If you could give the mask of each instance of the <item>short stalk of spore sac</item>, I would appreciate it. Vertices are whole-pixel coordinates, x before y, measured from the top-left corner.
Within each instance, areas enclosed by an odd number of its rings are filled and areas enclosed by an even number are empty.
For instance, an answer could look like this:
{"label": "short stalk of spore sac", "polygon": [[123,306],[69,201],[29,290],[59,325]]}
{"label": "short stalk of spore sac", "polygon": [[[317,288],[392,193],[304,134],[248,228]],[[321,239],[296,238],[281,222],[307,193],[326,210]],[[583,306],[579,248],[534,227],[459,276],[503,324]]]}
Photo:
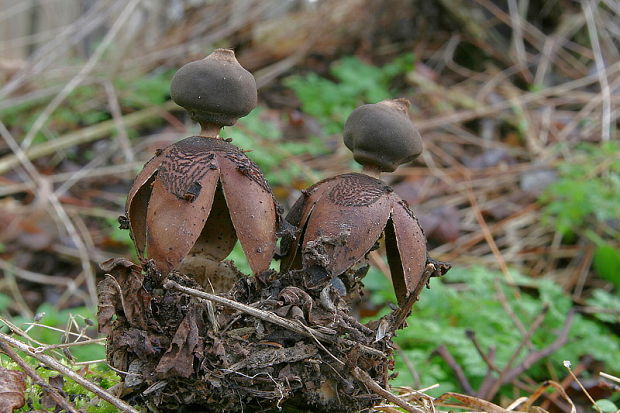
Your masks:
{"label": "short stalk of spore sac", "polygon": [[362,173],[371,177],[379,179],[381,174],[381,170],[377,167],[374,165],[363,165],[362,169]]}
{"label": "short stalk of spore sac", "polygon": [[[256,83],[254,77],[238,63],[232,50],[218,49],[202,60],[190,62],[177,71],[171,82],[171,98],[186,110],[191,118],[202,126],[200,135],[186,138],[157,152],[137,177],[129,193],[125,209],[132,237],[140,257],[151,260],[161,279],[174,269],[197,276],[201,282],[218,291],[224,291],[232,285],[237,274],[221,262],[230,253],[238,239],[247,257],[252,271],[257,274],[267,269],[274,254],[279,213],[270,188],[258,166],[247,157],[243,151],[218,135],[223,127],[232,125],[255,108],[257,101]],[[215,272],[221,279],[223,274],[231,274],[230,280],[213,279]]]}
{"label": "short stalk of spore sac", "polygon": [[[423,275],[428,261],[425,237],[417,219],[406,203],[387,185],[379,179],[381,172],[393,172],[399,165],[410,162],[422,153],[422,139],[408,117],[409,102],[404,99],[395,99],[358,107],[347,119],[343,133],[345,145],[353,152],[354,159],[363,166],[363,173],[348,173],[323,180],[304,191],[287,216],[287,220],[299,229],[295,237],[283,237],[282,248],[284,255],[280,270],[306,269],[316,283],[316,274],[323,274],[325,279],[334,279],[361,262],[383,235],[394,288],[399,305],[403,304],[412,292],[419,291],[420,284],[425,282]],[[450,267],[443,265],[440,272],[445,272]]]}

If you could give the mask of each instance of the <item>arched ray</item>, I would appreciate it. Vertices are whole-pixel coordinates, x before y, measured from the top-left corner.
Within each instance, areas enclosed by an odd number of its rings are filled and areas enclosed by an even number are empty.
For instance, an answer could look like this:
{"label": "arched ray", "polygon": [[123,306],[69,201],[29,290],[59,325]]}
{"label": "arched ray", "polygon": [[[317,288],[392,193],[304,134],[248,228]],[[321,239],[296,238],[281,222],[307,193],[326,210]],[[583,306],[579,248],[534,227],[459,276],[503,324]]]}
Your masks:
{"label": "arched ray", "polygon": [[276,240],[276,206],[272,195],[262,175],[256,166],[246,157],[235,156],[234,160],[219,158],[218,160],[221,173],[222,186],[231,220],[233,224],[238,238],[247,258],[252,271],[257,274],[269,268],[270,263],[274,256]]}
{"label": "arched ray", "polygon": [[425,237],[417,219],[405,204],[397,196],[392,196],[392,210],[390,222],[394,225],[390,228],[386,228],[386,245],[388,260],[392,276],[392,281],[400,305],[408,296],[418,288],[426,263],[427,248]]}
{"label": "arched ray", "polygon": [[215,169],[207,172],[196,187],[200,189],[191,191],[194,197],[180,198],[168,191],[159,177],[155,179],[147,213],[147,256],[154,260],[158,269],[165,275],[175,268],[189,252],[200,235],[211,210],[219,176],[219,172]]}

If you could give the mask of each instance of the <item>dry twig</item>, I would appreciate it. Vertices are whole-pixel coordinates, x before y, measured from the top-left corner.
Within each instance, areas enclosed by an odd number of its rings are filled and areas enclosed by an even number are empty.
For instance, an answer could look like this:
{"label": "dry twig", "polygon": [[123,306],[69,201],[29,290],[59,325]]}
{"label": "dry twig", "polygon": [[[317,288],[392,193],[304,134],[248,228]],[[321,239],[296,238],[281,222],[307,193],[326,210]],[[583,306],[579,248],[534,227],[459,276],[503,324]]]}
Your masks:
{"label": "dry twig", "polygon": [[384,389],[369,376],[366,372],[357,367],[352,368],[352,373],[355,378],[366,385],[369,389],[378,395],[382,397],[388,401],[397,405],[402,408],[408,412],[413,413],[424,413],[424,411],[412,405],[401,398]]}
{"label": "dry twig", "polygon": [[313,339],[317,339],[334,344],[340,344],[352,347],[359,347],[363,352],[381,357],[385,355],[380,351],[372,348],[349,340],[331,336],[313,329],[306,327],[302,327],[295,322],[279,316],[271,312],[264,311],[229,299],[180,285],[172,280],[165,280],[164,287],[168,289],[174,289],[192,296],[208,300],[245,313],[260,319],[283,327],[302,335]]}
{"label": "dry twig", "polygon": [[27,375],[31,377],[35,384],[41,387],[45,393],[47,393],[59,407],[71,413],[78,413],[78,411],[70,402],[66,401],[58,391],[37,374],[35,370],[18,355],[7,343],[0,341],[0,350],[3,352],[19,365]]}
{"label": "dry twig", "polygon": [[[97,300],[97,296],[95,282],[95,276],[91,266],[87,249],[74,224],[66,212],[58,198],[53,191],[41,191],[47,196],[47,200],[51,205],[56,215],[77,247],[89,294],[92,307],[96,306]],[[2,122],[0,120],[0,133],[4,138],[14,152],[22,166],[27,170],[32,180],[36,182],[39,188],[44,188],[48,185],[45,180],[30,161]]]}
{"label": "dry twig", "polygon": [[138,413],[138,411],[121,400],[115,397],[103,389],[87,380],[75,372],[48,355],[38,353],[31,347],[22,342],[15,339],[5,334],[0,332],[0,340],[5,343],[23,352],[36,359],[48,367],[71,379],[89,391],[111,404],[122,412],[131,413]]}
{"label": "dry twig", "polygon": [[496,381],[486,394],[482,395],[484,399],[492,399],[502,385],[506,382],[505,377],[510,373],[513,364],[521,352],[527,345],[529,343],[532,336],[538,329],[542,323],[549,309],[549,305],[545,304],[540,312],[532,322],[529,328],[523,336],[521,341],[504,367],[501,371]]}
{"label": "dry twig", "polygon": [[455,375],[457,380],[465,392],[469,395],[473,395],[475,392],[461,367],[454,358],[444,345],[440,345],[434,352],[441,357],[449,366],[453,371]]}

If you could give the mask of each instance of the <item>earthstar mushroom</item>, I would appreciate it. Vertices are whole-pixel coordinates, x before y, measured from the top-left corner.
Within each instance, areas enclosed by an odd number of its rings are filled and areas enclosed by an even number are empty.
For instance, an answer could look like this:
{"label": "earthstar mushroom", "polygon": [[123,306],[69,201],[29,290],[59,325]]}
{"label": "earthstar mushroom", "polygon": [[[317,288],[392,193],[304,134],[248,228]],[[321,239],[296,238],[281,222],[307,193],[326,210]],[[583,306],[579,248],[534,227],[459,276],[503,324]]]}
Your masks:
{"label": "earthstar mushroom", "polygon": [[[330,277],[336,277],[364,258],[380,237],[384,235],[389,266],[398,303],[402,304],[419,285],[427,262],[426,239],[417,219],[405,202],[393,192],[392,188],[377,178],[381,171],[393,171],[401,164],[415,159],[422,152],[422,140],[407,116],[408,102],[402,98],[359,107],[347,119],[344,130],[344,140],[347,147],[353,152],[355,160],[363,165],[365,173],[347,173],[323,180],[304,191],[287,216],[288,222],[300,229],[295,237],[286,237],[281,241],[284,254],[280,270],[307,268],[320,265]],[[322,249],[317,253],[318,245]]]}
{"label": "earthstar mushroom", "polygon": [[256,105],[256,84],[252,75],[240,66],[231,50],[218,49],[204,59],[186,64],[174,76],[171,85],[171,97],[180,105],[187,109],[192,119],[200,123],[202,128],[200,135],[186,138],[157,152],[136,178],[128,196],[125,209],[130,231],[139,255],[153,260],[156,269],[164,276],[181,265],[186,258],[201,256],[217,262],[227,257],[238,239],[248,259],[249,265],[255,274],[268,269],[275,249],[277,224],[279,212],[270,188],[258,166],[247,157],[243,151],[218,136],[221,128],[235,123],[238,118],[247,115]]}

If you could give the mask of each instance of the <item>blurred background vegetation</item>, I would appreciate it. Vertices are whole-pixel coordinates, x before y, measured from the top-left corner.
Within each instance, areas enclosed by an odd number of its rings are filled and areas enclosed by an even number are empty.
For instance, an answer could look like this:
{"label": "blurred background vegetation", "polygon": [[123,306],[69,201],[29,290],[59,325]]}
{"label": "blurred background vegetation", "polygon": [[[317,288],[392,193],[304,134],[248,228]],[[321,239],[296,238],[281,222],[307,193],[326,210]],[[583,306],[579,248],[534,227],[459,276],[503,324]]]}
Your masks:
{"label": "blurred background vegetation", "polygon": [[[561,362],[568,360],[601,411],[616,411],[620,398],[612,383],[599,380],[599,372],[620,375],[620,150],[617,131],[620,96],[620,2],[613,0],[382,0],[21,0],[0,0],[0,219],[0,329],[18,328],[43,345],[74,341],[76,334],[95,339],[96,282],[104,276],[97,264],[110,257],[135,256],[129,237],[116,223],[134,175],[155,151],[198,130],[169,97],[169,80],[181,64],[203,57],[216,47],[234,48],[241,64],[255,74],[259,88],[259,108],[223,133],[262,167],[280,203],[288,210],[302,189],[322,178],[358,168],[339,137],[345,118],[357,105],[403,96],[412,102],[411,117],[423,136],[426,151],[419,160],[384,177],[421,219],[433,257],[451,262],[455,268],[442,280],[433,279],[399,337],[394,384],[418,389],[440,384],[427,392],[434,396],[450,390],[468,393],[506,405],[549,379],[559,381],[582,412],[594,408]],[[102,360],[106,353],[100,340],[92,344],[48,351],[107,388],[118,381]],[[382,254],[372,253],[363,317],[377,317],[394,299]],[[542,406],[551,411],[569,411],[569,406],[556,392],[544,396]],[[77,389],[67,389],[91,411],[108,411],[109,406],[93,403]],[[29,410],[41,408],[38,390],[32,387]],[[248,273],[240,248],[229,257]],[[12,366],[8,359],[0,355],[0,366]]]}

